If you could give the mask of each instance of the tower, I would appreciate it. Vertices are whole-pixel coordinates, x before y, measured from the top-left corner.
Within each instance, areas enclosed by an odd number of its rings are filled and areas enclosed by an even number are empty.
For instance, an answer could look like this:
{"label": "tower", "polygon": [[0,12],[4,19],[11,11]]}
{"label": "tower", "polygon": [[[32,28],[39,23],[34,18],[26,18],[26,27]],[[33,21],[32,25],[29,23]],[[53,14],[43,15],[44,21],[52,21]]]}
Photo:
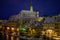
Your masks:
{"label": "tower", "polygon": [[30,11],[33,12],[33,8],[32,3],[31,1],[30,7]]}

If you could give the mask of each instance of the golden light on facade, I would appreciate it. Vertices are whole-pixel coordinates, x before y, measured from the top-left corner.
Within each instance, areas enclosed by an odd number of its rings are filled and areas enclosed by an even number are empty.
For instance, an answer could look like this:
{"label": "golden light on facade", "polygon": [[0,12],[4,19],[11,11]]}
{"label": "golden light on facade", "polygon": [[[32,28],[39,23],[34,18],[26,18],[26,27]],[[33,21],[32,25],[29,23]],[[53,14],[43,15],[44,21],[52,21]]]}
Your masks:
{"label": "golden light on facade", "polygon": [[11,29],[12,30],[14,30],[13,26]]}
{"label": "golden light on facade", "polygon": [[43,20],[43,17],[40,17],[36,20],[41,21]]}
{"label": "golden light on facade", "polygon": [[53,39],[60,40],[60,37],[58,36],[54,37],[53,38]]}
{"label": "golden light on facade", "polygon": [[44,32],[43,30],[41,35],[45,35],[45,30]]}
{"label": "golden light on facade", "polygon": [[11,28],[7,27],[8,30]]}
{"label": "golden light on facade", "polygon": [[48,29],[50,30],[45,31],[51,33],[54,31],[52,30]]}
{"label": "golden light on facade", "polygon": [[46,32],[46,36],[50,37],[55,36],[57,36],[57,34],[54,30],[50,29],[49,29],[44,32]]}
{"label": "golden light on facade", "polygon": [[19,28],[17,28],[17,31],[19,31]]}
{"label": "golden light on facade", "polygon": [[33,29],[32,32],[35,33],[36,33],[35,29]]}
{"label": "golden light on facade", "polygon": [[29,31],[31,31],[27,34],[31,35],[33,35],[37,32],[36,31],[35,29],[31,29],[31,27]]}

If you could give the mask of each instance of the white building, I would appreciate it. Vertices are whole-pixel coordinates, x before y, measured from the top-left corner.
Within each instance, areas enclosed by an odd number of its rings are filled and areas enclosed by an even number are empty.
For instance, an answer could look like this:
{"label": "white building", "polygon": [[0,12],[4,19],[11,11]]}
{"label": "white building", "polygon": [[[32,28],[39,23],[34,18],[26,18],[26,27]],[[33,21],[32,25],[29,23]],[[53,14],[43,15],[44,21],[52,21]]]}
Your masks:
{"label": "white building", "polygon": [[23,10],[18,14],[10,17],[9,20],[17,20],[23,18],[38,18],[39,16],[39,12],[37,11],[33,11],[33,8],[31,4],[30,6],[30,10]]}

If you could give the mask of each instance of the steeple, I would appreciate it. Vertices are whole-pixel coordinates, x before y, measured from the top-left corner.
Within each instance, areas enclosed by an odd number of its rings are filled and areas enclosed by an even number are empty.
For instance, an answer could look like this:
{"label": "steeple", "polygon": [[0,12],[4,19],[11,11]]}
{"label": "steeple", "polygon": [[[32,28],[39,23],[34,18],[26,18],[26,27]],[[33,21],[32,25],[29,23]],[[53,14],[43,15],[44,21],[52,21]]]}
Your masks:
{"label": "steeple", "polygon": [[30,7],[30,11],[33,12],[33,8],[32,3],[31,1]]}

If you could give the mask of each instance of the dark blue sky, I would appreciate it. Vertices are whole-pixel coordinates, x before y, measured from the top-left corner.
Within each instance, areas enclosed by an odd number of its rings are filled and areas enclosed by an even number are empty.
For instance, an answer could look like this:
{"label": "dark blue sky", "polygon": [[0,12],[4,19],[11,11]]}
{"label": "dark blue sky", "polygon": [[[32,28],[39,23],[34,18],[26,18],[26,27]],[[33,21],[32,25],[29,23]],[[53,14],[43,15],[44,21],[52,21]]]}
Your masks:
{"label": "dark blue sky", "polygon": [[37,9],[39,12],[39,14],[40,16],[45,15],[51,16],[52,15],[57,15],[55,14],[60,13],[60,0],[2,0],[0,2],[0,19],[7,19],[12,15],[18,14],[21,10],[29,10],[30,5],[31,1],[32,1],[32,4],[35,12]]}

